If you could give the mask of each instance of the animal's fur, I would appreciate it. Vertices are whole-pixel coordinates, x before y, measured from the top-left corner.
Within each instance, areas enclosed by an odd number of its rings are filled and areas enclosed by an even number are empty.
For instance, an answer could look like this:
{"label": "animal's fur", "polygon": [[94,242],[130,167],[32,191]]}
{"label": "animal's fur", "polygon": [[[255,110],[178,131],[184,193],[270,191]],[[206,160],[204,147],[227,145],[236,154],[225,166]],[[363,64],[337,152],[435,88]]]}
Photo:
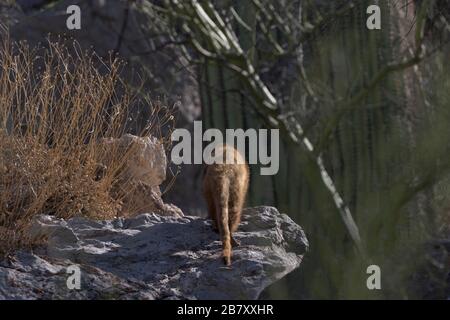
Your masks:
{"label": "animal's fur", "polygon": [[223,246],[223,256],[224,262],[228,267],[231,263],[231,245],[239,245],[232,237],[232,233],[236,231],[239,225],[241,218],[241,211],[244,204],[249,182],[249,168],[241,154],[234,148],[227,145],[216,147],[216,153],[225,155],[224,159],[230,158],[236,161],[232,164],[214,164],[206,166],[203,184],[203,191],[207,203],[209,215],[212,219],[214,228],[219,232]]}

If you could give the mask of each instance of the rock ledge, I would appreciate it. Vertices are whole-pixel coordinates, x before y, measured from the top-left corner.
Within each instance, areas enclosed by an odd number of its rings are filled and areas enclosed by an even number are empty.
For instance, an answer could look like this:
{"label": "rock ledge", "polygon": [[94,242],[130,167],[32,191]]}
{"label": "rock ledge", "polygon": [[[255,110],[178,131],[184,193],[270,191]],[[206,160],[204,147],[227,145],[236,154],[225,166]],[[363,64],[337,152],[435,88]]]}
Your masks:
{"label": "rock ledge", "polygon": [[[244,210],[243,221],[235,237],[242,244],[233,250],[233,261],[231,269],[224,266],[220,257],[221,249],[218,234],[214,233],[208,220],[190,216],[176,217],[145,214],[133,218],[108,221],[92,221],[82,218],[73,218],[67,221],[48,216],[41,216],[36,219],[31,231],[33,236],[48,236],[48,244],[32,253],[20,252],[0,263],[0,299],[256,299],[265,288],[299,266],[308,247],[308,243],[303,230],[286,215],[271,207],[257,207]],[[80,267],[81,289],[68,290],[67,279],[71,276],[66,268],[73,265]]]}

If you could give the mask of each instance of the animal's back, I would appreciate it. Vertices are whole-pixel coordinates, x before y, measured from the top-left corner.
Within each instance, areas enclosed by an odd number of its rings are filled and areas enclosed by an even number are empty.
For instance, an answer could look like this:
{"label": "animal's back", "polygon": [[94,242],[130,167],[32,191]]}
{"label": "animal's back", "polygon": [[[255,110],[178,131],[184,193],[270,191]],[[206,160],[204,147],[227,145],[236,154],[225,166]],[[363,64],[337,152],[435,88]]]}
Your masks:
{"label": "animal's back", "polygon": [[241,218],[241,213],[248,187],[249,177],[249,169],[243,156],[234,148],[227,145],[216,148],[216,154],[224,154],[226,160],[232,160],[233,163],[213,164],[207,166],[205,172],[203,189],[208,208],[209,215],[213,221],[214,227],[219,231],[223,245],[223,257],[226,265],[231,265],[231,245],[234,241],[231,234],[236,231],[239,225]]}

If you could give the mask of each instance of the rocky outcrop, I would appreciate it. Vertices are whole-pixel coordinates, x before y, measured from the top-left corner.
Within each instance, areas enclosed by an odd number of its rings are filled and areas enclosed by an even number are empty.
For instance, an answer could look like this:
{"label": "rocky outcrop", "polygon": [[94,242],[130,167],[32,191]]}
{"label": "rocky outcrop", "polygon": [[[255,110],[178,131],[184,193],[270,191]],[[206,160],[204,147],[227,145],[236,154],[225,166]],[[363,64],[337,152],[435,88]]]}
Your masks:
{"label": "rocky outcrop", "polygon": [[[47,246],[36,249],[33,253],[20,252],[0,263],[0,298],[5,299],[257,299],[262,290],[299,266],[309,244],[302,229],[287,216],[270,207],[258,207],[244,210],[242,225],[234,237],[242,244],[234,249],[232,266],[228,268],[224,266],[220,257],[221,245],[218,235],[212,231],[210,221],[191,216],[179,217],[144,214],[133,218],[108,221],[92,221],[77,217],[66,221],[47,216],[40,216],[35,221],[30,233],[34,237],[48,237]],[[80,289],[69,289],[67,283],[71,274],[67,273],[71,265],[80,270]]]}

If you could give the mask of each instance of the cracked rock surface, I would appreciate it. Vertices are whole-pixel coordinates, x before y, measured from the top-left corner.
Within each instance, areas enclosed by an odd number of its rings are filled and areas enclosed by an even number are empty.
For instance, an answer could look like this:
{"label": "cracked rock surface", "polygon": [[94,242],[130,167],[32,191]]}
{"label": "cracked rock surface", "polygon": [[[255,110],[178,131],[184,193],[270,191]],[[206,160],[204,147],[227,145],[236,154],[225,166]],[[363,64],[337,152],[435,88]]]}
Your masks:
{"label": "cracked rock surface", "polygon": [[[213,231],[209,220],[190,216],[178,217],[143,214],[133,218],[104,221],[94,221],[77,217],[66,221],[49,216],[40,216],[35,220],[31,230],[32,236],[47,236],[47,246],[36,249],[33,253],[22,251],[0,262],[0,299],[256,299],[265,288],[299,266],[308,247],[308,242],[302,229],[286,215],[271,207],[257,207],[244,210],[242,223],[235,237],[240,243],[239,247],[234,248],[232,265],[229,269],[222,264],[219,236]],[[75,284],[71,266],[79,267],[80,289],[69,289],[67,283]]]}

